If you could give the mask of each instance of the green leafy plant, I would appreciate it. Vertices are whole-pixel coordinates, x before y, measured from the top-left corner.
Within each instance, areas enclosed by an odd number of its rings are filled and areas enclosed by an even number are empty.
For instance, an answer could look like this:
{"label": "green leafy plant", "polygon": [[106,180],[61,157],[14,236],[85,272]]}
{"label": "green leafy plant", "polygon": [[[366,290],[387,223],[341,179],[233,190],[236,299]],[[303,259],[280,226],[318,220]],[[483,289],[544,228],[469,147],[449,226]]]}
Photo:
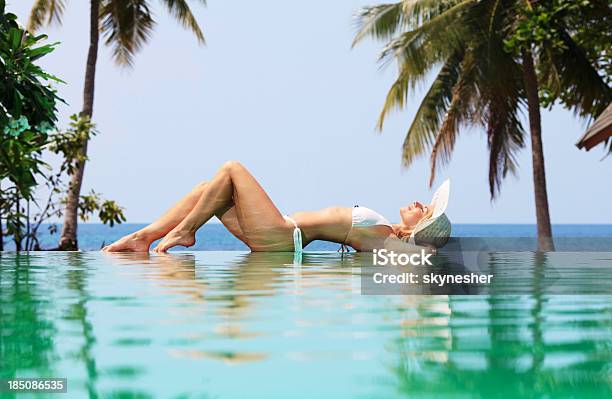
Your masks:
{"label": "green leafy plant", "polygon": [[115,223],[119,224],[126,221],[123,211],[123,208],[118,205],[115,200],[105,200],[101,198],[100,194],[93,190],[92,189],[88,195],[81,195],[79,205],[80,215],[81,221],[88,221],[91,214],[98,212],[98,218],[105,224],[109,224],[112,228]]}
{"label": "green leafy plant", "polygon": [[[64,179],[74,171],[79,163],[85,161],[86,157],[80,149],[97,132],[89,117],[72,116],[69,128],[63,132],[57,131],[56,105],[62,101],[51,86],[52,82],[61,83],[61,80],[43,71],[35,62],[52,52],[57,44],[41,44],[46,35],[34,36],[20,26],[15,15],[5,12],[5,0],[0,0],[0,250],[4,249],[4,236],[12,236],[16,250],[40,249],[38,232],[43,222],[63,216],[62,208],[65,204],[67,189]],[[79,197],[80,216],[84,221],[96,213],[103,223],[112,225],[125,221],[123,210],[116,202],[103,199],[98,193]],[[55,172],[42,158],[46,149],[62,156],[63,162]],[[36,189],[44,184],[50,193],[43,205],[35,196]],[[49,231],[53,232],[58,229],[52,224]]]}
{"label": "green leafy plant", "polygon": [[[83,91],[84,102],[80,115],[92,117],[94,102],[95,80],[100,34],[104,36],[104,43],[111,48],[113,58],[118,65],[132,66],[135,54],[147,43],[156,24],[155,16],[151,11],[151,0],[89,0],[90,7],[89,20],[89,49],[87,55],[85,79]],[[85,160],[77,162],[71,174],[64,216],[64,224],[58,247],[67,250],[74,250],[78,248],[77,239],[78,199],[80,195],[84,174]],[[29,23],[30,30],[34,31],[46,24],[53,22],[61,23],[67,0],[35,0],[31,13]],[[204,35],[192,11],[188,0],[159,0],[160,5],[187,30],[194,34],[199,43],[204,44]],[[86,156],[89,144],[85,141],[80,151]],[[206,4],[206,0],[191,0],[195,3]]]}
{"label": "green leafy plant", "polygon": [[503,178],[517,170],[516,155],[525,145],[525,130],[520,115],[525,110],[529,121],[539,249],[552,250],[553,246],[545,175],[540,108],[559,101],[581,116],[596,116],[610,103],[609,68],[604,66],[610,55],[610,29],[611,13],[608,2],[597,0],[553,0],[549,1],[521,0],[411,0],[365,7],[358,15],[359,30],[354,40],[355,44],[367,36],[386,43],[379,59],[385,63],[398,62],[397,77],[388,92],[378,123],[381,130],[386,117],[392,110],[405,108],[418,85],[433,79],[416,111],[415,117],[407,131],[403,146],[403,162],[406,167],[426,152],[430,152],[431,186],[438,166],[449,161],[461,130],[475,126],[485,129],[489,153],[489,186],[492,199],[498,194]]}
{"label": "green leafy plant", "polygon": [[[18,25],[16,15],[5,12],[5,0],[0,0],[0,182],[3,186],[0,192],[0,233],[2,233],[2,218],[5,221],[8,233],[13,235],[17,249],[21,249],[23,238],[29,227],[26,216],[29,206],[22,206],[21,201],[31,202],[37,182],[35,178],[44,176],[44,169],[49,167],[40,158],[47,142],[49,132],[56,124],[56,104],[61,100],[50,86],[50,82],[62,82],[55,77],[45,72],[34,62],[53,51],[55,44],[41,45],[41,41],[45,39],[45,35],[34,36]],[[2,234],[0,234],[0,249],[2,249]]]}
{"label": "green leafy plant", "polygon": [[[60,155],[63,160],[57,171],[46,176],[45,183],[49,193],[44,205],[38,208],[38,212],[32,216],[33,222],[32,227],[29,231],[28,240],[26,244],[26,249],[40,249],[38,234],[39,229],[44,222],[62,217],[65,205],[68,186],[64,181],[74,170],[78,162],[86,160],[80,150],[84,141],[88,141],[98,133],[94,125],[88,117],[80,117],[76,115],[71,115],[68,130],[55,132],[49,136],[47,149],[51,152]],[[97,215],[101,222],[112,227],[125,221],[124,209],[113,200],[106,199],[92,189],[89,194],[80,196],[78,206],[79,218],[86,223],[93,215]],[[52,223],[48,226],[50,234],[54,234],[58,231],[56,223]]]}
{"label": "green leafy plant", "polygon": [[589,118],[598,116],[607,106],[612,99],[612,46],[612,12],[607,3],[599,0],[551,0],[542,2],[521,2],[516,6],[521,10],[512,31],[504,42],[506,50],[518,55],[524,49],[533,48],[538,60],[537,66],[540,83],[540,98],[541,106],[550,108],[557,103],[575,111],[580,116]]}

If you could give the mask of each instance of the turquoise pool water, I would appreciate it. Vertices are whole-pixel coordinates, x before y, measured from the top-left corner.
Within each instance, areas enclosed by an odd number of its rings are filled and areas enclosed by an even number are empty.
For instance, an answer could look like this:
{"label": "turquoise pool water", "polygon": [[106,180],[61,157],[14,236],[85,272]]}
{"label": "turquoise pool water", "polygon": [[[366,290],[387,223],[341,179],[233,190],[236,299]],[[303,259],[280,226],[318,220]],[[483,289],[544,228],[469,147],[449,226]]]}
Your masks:
{"label": "turquoise pool water", "polygon": [[[367,254],[305,253],[300,265],[294,263],[293,254],[253,254],[237,252],[190,252],[157,256],[145,254],[52,253],[0,254],[0,378],[25,377],[68,377],[68,393],[51,396],[65,398],[359,398],[578,397],[604,398],[612,396],[612,295],[548,295],[535,284],[522,294],[459,296],[440,295],[382,296],[360,294],[360,262]],[[575,283],[588,286],[609,278],[609,270],[577,265],[576,272],[584,274]],[[537,264],[525,264],[522,271],[539,273]]]}

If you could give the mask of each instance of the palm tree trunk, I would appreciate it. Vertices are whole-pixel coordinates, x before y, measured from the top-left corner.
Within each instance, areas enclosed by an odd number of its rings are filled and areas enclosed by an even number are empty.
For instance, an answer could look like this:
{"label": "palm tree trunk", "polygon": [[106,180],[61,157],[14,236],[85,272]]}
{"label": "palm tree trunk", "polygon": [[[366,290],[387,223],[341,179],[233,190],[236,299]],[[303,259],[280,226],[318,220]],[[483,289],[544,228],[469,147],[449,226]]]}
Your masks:
{"label": "palm tree trunk", "polygon": [[0,186],[0,251],[3,251],[4,249],[4,238],[3,231],[2,216],[2,212],[4,208],[4,205],[1,194],[2,190]]}
{"label": "palm tree trunk", "polygon": [[20,206],[20,198],[18,190],[16,193],[15,209],[16,213],[16,222],[17,220],[15,231],[13,237],[15,244],[15,250],[19,252],[22,248],[21,226],[20,221],[21,223]]}
{"label": "palm tree trunk", "polygon": [[2,207],[0,203],[0,252],[4,250],[4,242],[3,229],[2,220],[1,207]]}
{"label": "palm tree trunk", "polygon": [[523,77],[527,100],[531,138],[533,173],[537,225],[538,245],[538,251],[554,251],[554,245],[552,239],[552,232],[549,211],[546,183],[545,168],[542,139],[540,107],[538,91],[538,85],[532,53],[529,49],[522,50],[523,66]]}
{"label": "palm tree trunk", "polygon": [[[64,215],[64,223],[58,249],[63,250],[77,250],[78,205],[83,178],[86,160],[88,142],[84,141],[81,152],[85,159],[77,163],[75,172],[71,175],[71,179],[68,190]],[[83,105],[81,116],[91,117],[93,113],[94,92],[96,65],[98,53],[99,33],[99,16],[100,0],[90,0],[90,41],[86,67]]]}

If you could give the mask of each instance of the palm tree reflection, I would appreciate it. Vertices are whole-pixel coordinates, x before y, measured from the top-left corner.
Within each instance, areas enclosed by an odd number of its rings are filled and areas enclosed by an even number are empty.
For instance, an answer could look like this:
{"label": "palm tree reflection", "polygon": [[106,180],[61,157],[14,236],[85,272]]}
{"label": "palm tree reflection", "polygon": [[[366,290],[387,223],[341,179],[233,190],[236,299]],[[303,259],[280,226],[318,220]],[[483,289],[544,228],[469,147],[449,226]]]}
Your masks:
{"label": "palm tree reflection", "polygon": [[[612,389],[609,383],[609,366],[612,359],[612,347],[608,344],[612,319],[588,311],[589,306],[602,310],[609,315],[612,307],[604,304],[599,297],[550,295],[546,289],[551,280],[547,274],[553,266],[546,253],[538,252],[520,254],[522,260],[517,274],[525,285],[514,295],[509,289],[510,285],[501,288],[501,293],[466,296],[406,296],[398,310],[402,316],[401,331],[390,347],[391,353],[396,354],[392,369],[396,377],[398,391],[408,396],[448,396],[463,395],[467,392],[476,397],[521,397],[527,394],[542,397],[564,396],[563,392],[580,392],[593,397],[609,397]],[[497,273],[505,270],[508,254],[490,253],[489,258],[489,272]]]}
{"label": "palm tree reflection", "polygon": [[99,376],[99,372],[93,352],[96,342],[93,325],[89,319],[89,303],[90,295],[88,291],[88,285],[91,273],[85,254],[81,252],[66,252],[65,257],[66,267],[62,269],[64,274],[63,279],[66,283],[66,287],[74,298],[67,307],[62,317],[65,320],[75,324],[80,332],[83,339],[81,346],[73,356],[82,363],[86,371],[87,379],[85,383],[86,389],[90,398],[97,398],[98,396],[96,385]]}
{"label": "palm tree reflection", "polygon": [[36,371],[40,373],[48,373],[52,366],[52,359],[56,344],[55,339],[56,326],[52,318],[53,304],[49,299],[50,295],[50,287],[41,284],[41,270],[34,266],[30,255],[19,253],[0,253],[0,378],[13,378],[23,371]]}

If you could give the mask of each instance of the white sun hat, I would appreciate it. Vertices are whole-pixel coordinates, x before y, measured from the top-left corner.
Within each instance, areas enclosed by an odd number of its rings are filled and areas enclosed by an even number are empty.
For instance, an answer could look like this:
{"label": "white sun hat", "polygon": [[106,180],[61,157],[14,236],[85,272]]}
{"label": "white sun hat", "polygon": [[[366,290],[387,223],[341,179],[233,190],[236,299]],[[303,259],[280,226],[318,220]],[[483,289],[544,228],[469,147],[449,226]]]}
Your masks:
{"label": "white sun hat", "polygon": [[433,212],[430,218],[422,220],[416,225],[409,238],[409,243],[414,244],[417,234],[420,242],[422,237],[427,242],[431,241],[436,247],[440,247],[444,245],[450,236],[451,230],[451,223],[445,213],[448,203],[450,192],[450,180],[446,179],[435,192],[431,201],[433,208]]}

